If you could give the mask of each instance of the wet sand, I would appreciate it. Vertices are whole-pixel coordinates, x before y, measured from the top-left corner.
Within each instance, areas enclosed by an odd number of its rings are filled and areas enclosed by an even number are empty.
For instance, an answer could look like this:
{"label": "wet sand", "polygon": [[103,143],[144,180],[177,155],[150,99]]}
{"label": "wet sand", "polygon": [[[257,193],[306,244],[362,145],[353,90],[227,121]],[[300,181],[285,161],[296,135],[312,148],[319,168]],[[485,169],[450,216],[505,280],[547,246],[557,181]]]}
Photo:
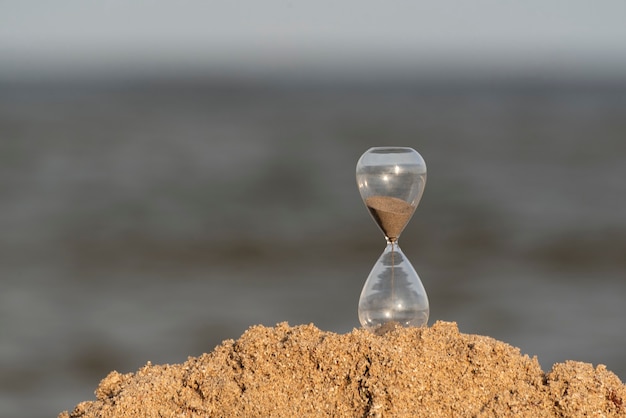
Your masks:
{"label": "wet sand", "polygon": [[439,322],[428,328],[395,328],[379,336],[359,328],[345,335],[321,331],[312,324],[292,327],[285,322],[273,327],[253,326],[237,340],[226,340],[210,353],[190,358],[184,364],[156,365],[149,363],[134,373],[121,374],[113,370],[95,390],[96,400],[81,402],[70,412],[63,412],[58,417],[137,417],[141,416],[230,417],[341,416],[351,417],[510,416],[546,417],[577,416],[626,416],[626,386],[604,366],[572,361],[555,364],[549,372],[542,371],[537,359],[521,354],[519,349],[490,337],[460,333],[455,323]]}

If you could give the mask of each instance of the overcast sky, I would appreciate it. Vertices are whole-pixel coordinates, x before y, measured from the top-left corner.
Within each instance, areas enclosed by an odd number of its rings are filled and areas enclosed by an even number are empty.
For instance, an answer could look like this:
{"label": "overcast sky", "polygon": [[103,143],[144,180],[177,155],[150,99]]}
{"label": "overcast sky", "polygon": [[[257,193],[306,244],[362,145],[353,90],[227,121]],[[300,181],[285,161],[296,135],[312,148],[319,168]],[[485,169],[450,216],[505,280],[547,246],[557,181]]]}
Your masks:
{"label": "overcast sky", "polygon": [[467,70],[492,70],[539,69],[558,72],[564,70],[626,76],[626,1],[473,0],[469,1],[373,0],[295,1],[264,0],[246,1],[145,0],[60,0],[54,1],[0,0],[0,74],[111,72],[137,71],[147,68],[166,71],[208,70],[273,71],[348,71],[355,68],[390,70],[401,68],[418,70],[461,67]]}

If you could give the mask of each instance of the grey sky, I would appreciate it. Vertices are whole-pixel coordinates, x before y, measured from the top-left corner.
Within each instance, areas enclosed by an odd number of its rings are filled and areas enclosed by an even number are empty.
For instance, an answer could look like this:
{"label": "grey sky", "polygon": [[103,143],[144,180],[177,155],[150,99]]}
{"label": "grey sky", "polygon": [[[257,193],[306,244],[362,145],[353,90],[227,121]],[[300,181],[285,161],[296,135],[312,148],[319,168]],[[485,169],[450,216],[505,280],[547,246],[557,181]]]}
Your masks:
{"label": "grey sky", "polygon": [[626,1],[553,1],[531,0],[522,1],[488,0],[460,1],[381,0],[305,1],[268,0],[256,1],[132,1],[114,0],[0,1],[0,73],[39,71],[111,71],[148,65],[168,69],[200,68],[219,69],[241,66],[263,70],[338,69],[355,65],[388,68],[396,66],[423,67],[463,64],[470,69],[529,67],[538,66],[557,71],[564,67],[626,74]]}

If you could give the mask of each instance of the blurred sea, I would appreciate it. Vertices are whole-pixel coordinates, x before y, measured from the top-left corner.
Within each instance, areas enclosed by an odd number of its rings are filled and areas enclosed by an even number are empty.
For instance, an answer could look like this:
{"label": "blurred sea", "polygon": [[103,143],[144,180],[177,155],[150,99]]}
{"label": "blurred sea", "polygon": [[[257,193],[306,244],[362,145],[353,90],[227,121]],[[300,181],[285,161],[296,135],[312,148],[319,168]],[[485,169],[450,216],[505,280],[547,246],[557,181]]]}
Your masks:
{"label": "blurred sea", "polygon": [[386,243],[360,200],[355,181],[355,161],[372,145],[414,146],[426,160],[429,178],[422,201],[399,243],[419,274],[431,300],[431,320],[457,321],[461,332],[488,335],[520,347],[523,353],[537,356],[544,369],[567,359],[603,364],[626,380],[626,83],[591,82],[423,80],[367,83],[275,82],[258,80],[200,79],[178,80],[1,84],[0,92],[0,416],[49,417],[91,398],[98,383],[109,371],[131,372],[146,363],[178,363],[212,349],[224,339],[236,338],[252,324],[314,323],[321,329],[344,333],[358,326],[356,309],[361,287]]}

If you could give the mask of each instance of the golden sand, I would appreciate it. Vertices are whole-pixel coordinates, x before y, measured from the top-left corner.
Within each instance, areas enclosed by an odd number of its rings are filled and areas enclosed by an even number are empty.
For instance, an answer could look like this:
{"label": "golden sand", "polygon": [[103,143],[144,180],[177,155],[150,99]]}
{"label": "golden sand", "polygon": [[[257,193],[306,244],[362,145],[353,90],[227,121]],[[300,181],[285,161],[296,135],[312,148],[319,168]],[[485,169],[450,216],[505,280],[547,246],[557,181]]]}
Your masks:
{"label": "golden sand", "polygon": [[387,238],[391,241],[397,241],[401,233],[412,216],[416,208],[408,203],[401,199],[385,196],[373,196],[365,200],[366,205],[373,217],[380,227]]}
{"label": "golden sand", "polygon": [[438,322],[428,328],[395,328],[381,336],[359,329],[347,334],[324,332],[312,325],[290,327],[286,322],[273,327],[253,326],[236,341],[226,340],[211,352],[178,365],[147,365],[134,373],[111,372],[96,389],[96,400],[79,403],[72,412],[62,412],[59,417],[406,417],[569,417],[589,416],[606,417],[626,416],[626,387],[617,376],[604,367],[571,361],[555,365],[547,374],[542,371],[536,358],[521,355],[519,349],[489,337],[459,333],[456,323]]}

